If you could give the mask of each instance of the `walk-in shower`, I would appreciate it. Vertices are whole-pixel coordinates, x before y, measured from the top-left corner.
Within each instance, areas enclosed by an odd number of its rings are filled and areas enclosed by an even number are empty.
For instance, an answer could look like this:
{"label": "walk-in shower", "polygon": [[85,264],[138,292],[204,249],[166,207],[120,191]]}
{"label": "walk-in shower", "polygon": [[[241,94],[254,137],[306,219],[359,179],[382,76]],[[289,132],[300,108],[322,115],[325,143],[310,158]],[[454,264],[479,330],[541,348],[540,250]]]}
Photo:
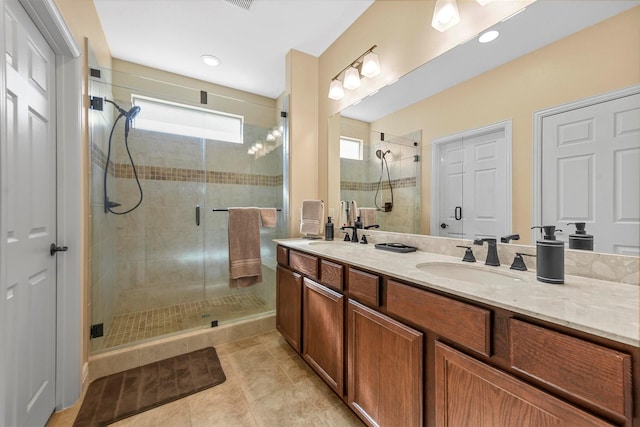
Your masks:
{"label": "walk-in shower", "polygon": [[[195,328],[208,328],[271,314],[275,311],[275,245],[272,240],[286,236],[284,149],[288,133],[284,102],[230,90],[223,96],[214,95],[215,86],[120,61],[114,61],[114,69],[92,69],[89,85],[91,97],[103,99],[103,108],[90,110],[91,178],[91,293],[92,352],[104,351]],[[260,227],[260,250],[262,262],[262,282],[246,288],[233,288],[229,277],[227,209],[231,207],[278,208],[277,223],[273,228]]]}
{"label": "walk-in shower", "polygon": [[372,131],[368,124],[350,120],[341,124],[341,135],[352,144],[356,141],[361,144],[359,156],[344,157],[340,159],[340,200],[345,201],[355,201],[359,208],[372,208],[376,210],[376,222],[381,230],[408,233],[418,233],[420,229],[420,164],[419,159],[421,132],[415,132],[402,136]]}

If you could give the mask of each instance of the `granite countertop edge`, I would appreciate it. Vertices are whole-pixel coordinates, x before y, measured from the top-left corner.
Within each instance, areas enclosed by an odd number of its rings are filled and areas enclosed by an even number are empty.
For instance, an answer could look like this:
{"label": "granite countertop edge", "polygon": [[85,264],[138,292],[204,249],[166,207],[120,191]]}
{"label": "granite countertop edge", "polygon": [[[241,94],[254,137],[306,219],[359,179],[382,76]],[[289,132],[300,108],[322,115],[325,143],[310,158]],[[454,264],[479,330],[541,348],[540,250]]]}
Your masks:
{"label": "granite countertop edge", "polygon": [[484,266],[482,262],[473,263],[474,268],[518,276],[523,281],[512,285],[498,285],[483,283],[474,283],[437,276],[419,269],[417,265],[431,262],[465,264],[459,258],[422,251],[399,253],[375,249],[374,244],[364,245],[339,241],[312,240],[300,238],[274,240],[277,244],[302,251],[408,282],[427,289],[435,290],[563,326],[636,347],[640,347],[640,286],[567,275],[563,286],[538,282],[533,271],[522,272],[510,270],[508,264],[497,267]]}

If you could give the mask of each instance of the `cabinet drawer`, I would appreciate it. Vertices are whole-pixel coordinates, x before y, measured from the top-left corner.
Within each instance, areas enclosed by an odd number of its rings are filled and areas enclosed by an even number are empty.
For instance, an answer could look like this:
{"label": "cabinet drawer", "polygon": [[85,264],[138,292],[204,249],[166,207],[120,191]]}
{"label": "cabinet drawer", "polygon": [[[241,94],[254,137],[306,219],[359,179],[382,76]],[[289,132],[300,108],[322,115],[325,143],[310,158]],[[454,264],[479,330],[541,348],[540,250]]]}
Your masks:
{"label": "cabinet drawer", "polygon": [[630,419],[632,414],[631,356],[614,350],[554,331],[511,318],[509,322],[511,364],[513,368],[571,395],[602,408],[625,416]]}
{"label": "cabinet drawer", "polygon": [[349,290],[349,296],[354,299],[369,306],[378,307],[380,306],[380,278],[376,275],[355,269],[349,268],[348,278]]}
{"label": "cabinet drawer", "polygon": [[423,290],[411,287],[389,279],[387,283],[387,308],[388,312],[413,323],[421,326],[441,336],[452,340],[484,355],[490,356],[490,325],[491,311],[464,303]]}
{"label": "cabinet drawer", "polygon": [[291,250],[289,254],[289,264],[291,268],[305,275],[314,279],[318,279],[318,259],[317,257]]}
{"label": "cabinet drawer", "polygon": [[283,266],[288,266],[289,264],[289,249],[283,246],[277,246],[277,263]]}
{"label": "cabinet drawer", "polygon": [[328,260],[320,260],[320,279],[321,283],[332,289],[337,291],[342,292],[344,287],[343,284],[343,274],[344,268],[342,265],[327,261]]}

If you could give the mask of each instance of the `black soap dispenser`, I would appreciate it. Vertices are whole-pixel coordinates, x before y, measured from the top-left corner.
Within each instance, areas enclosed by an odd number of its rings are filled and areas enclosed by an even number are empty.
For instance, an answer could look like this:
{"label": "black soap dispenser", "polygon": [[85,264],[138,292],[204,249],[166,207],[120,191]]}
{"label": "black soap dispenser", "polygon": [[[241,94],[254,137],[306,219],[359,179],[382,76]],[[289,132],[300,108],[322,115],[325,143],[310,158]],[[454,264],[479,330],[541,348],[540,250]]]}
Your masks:
{"label": "black soap dispenser", "polygon": [[540,228],[544,234],[543,239],[536,242],[536,249],[537,265],[536,270],[537,280],[542,282],[554,284],[564,284],[564,242],[556,240],[555,233],[562,231],[554,226],[535,226],[531,229]]}
{"label": "black soap dispenser", "polygon": [[586,231],[584,222],[577,222],[575,223],[569,223],[566,225],[575,225],[576,229],[575,234],[569,235],[569,248],[571,249],[586,250],[593,251],[593,246],[594,242],[593,235],[589,235]]}
{"label": "black soap dispenser", "polygon": [[328,220],[328,221],[325,225],[325,240],[330,241],[334,240],[334,225],[331,220],[331,218],[329,215]]}

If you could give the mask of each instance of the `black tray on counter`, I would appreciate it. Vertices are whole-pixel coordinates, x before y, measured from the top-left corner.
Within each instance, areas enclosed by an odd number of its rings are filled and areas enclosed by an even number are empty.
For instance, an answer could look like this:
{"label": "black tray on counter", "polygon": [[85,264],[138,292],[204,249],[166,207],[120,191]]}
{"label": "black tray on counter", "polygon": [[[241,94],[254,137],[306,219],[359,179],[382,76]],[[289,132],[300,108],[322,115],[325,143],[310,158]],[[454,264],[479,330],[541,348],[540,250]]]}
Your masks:
{"label": "black tray on counter", "polygon": [[375,244],[375,248],[394,252],[405,253],[417,251],[416,247],[400,243],[379,243]]}

